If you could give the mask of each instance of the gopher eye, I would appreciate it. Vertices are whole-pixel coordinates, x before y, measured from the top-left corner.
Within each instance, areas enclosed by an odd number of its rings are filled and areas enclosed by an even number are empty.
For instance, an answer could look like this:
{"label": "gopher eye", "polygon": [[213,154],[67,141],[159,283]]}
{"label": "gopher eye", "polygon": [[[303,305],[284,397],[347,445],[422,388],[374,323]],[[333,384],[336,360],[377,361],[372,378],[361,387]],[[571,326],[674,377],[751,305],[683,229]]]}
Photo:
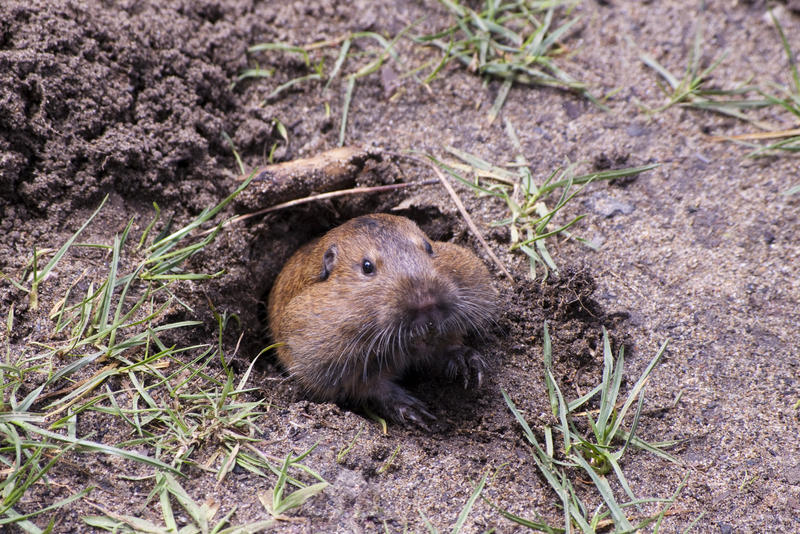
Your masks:
{"label": "gopher eye", "polygon": [[431,243],[427,241],[424,241],[424,246],[425,250],[428,255],[433,255],[433,249]]}
{"label": "gopher eye", "polygon": [[374,274],[375,270],[375,266],[370,260],[366,259],[364,259],[361,266],[362,270],[362,273],[366,275],[370,275]]}

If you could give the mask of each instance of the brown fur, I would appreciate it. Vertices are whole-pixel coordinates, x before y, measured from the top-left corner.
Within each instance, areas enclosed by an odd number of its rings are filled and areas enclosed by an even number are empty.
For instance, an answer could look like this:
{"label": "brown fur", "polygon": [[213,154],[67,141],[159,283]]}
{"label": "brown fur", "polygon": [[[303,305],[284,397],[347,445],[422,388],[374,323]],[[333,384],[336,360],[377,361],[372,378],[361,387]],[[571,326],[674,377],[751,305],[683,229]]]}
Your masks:
{"label": "brown fur", "polygon": [[[464,336],[471,332],[483,333],[493,320],[496,304],[496,294],[485,266],[471,251],[450,243],[440,242],[431,243],[415,223],[406,218],[384,214],[372,214],[351,220],[304,246],[291,257],[279,275],[269,296],[268,310],[270,330],[274,341],[284,343],[277,350],[280,361],[313,397],[321,400],[373,405],[385,415],[401,420],[408,418],[422,424],[419,414],[431,417],[424,406],[394,382],[410,368],[440,367],[453,376],[463,374],[466,386],[471,375],[477,375],[479,383],[486,365],[479,353],[463,345]],[[365,259],[374,267],[374,272],[364,272]]]}

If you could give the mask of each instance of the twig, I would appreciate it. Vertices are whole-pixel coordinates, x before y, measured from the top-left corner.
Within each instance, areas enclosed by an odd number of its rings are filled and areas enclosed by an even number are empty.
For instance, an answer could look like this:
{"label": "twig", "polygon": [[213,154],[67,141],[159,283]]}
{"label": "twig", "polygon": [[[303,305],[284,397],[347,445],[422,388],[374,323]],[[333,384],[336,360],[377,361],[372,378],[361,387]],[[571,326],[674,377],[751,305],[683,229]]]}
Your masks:
{"label": "twig", "polygon": [[[408,187],[430,185],[437,182],[431,179],[419,182],[413,182],[378,186],[360,187],[317,194],[285,202],[251,213],[238,216],[223,222],[222,227],[226,227],[230,224],[236,223],[261,215],[271,212],[303,204],[331,198],[353,194],[358,194],[380,192],[394,190]],[[216,227],[208,230],[199,235],[206,235],[216,230]]]}
{"label": "twig", "polygon": [[794,128],[796,129],[783,130],[779,131],[763,132],[745,134],[729,136],[712,136],[710,139],[714,141],[741,140],[751,140],[770,139],[784,137],[790,137],[800,135],[800,128]]}
{"label": "twig", "polygon": [[384,150],[383,153],[396,157],[408,159],[424,165],[426,164],[432,167],[440,181],[447,190],[466,222],[471,231],[476,237],[482,245],[490,257],[512,284],[514,283],[513,277],[490,248],[470,216],[453,187],[433,162],[429,159],[424,159],[405,153]]}
{"label": "twig", "polygon": [[480,242],[490,257],[512,284],[514,283],[513,277],[510,273],[500,261],[491,249],[479,231],[455,190],[440,170],[431,162],[428,163],[437,175],[440,181],[448,192],[462,215],[471,231]]}

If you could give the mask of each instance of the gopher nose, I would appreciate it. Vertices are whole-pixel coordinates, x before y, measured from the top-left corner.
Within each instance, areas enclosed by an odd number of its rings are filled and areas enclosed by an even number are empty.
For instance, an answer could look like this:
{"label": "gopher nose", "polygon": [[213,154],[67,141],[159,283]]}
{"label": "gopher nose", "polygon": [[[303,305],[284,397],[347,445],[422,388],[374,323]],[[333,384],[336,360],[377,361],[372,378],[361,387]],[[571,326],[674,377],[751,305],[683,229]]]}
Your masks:
{"label": "gopher nose", "polygon": [[432,312],[437,309],[438,305],[438,300],[432,295],[425,295],[420,298],[417,303],[416,308],[416,312],[419,314],[428,314]]}
{"label": "gopher nose", "polygon": [[446,304],[437,296],[431,293],[418,294],[409,307],[411,322],[413,327],[432,327],[446,318],[447,310]]}

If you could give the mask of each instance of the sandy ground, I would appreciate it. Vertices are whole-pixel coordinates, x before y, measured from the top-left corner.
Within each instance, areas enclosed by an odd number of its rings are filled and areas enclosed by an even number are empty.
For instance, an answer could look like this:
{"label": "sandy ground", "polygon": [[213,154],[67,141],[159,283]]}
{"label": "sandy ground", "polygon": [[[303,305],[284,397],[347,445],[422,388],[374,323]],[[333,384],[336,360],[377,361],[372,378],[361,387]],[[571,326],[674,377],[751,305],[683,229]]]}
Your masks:
{"label": "sandy ground", "polygon": [[[763,2],[585,1],[574,11],[583,17],[565,41],[571,52],[560,65],[599,95],[614,91],[608,113],[569,91],[519,86],[512,89],[499,119],[490,125],[486,115],[499,88],[452,63],[426,89],[411,77],[402,79],[395,98],[378,72],[356,84],[345,142],[398,150],[413,149],[444,156],[448,144],[502,165],[516,156],[501,119],[512,121],[537,181],[565,162],[583,162],[581,170],[658,162],[660,167],[624,184],[592,184],[563,215],[588,214],[575,231],[600,246],[597,252],[575,242],[561,242],[552,249],[563,271],[544,284],[526,279],[525,257],[508,252],[507,236],[488,227],[505,214],[503,204],[460,190],[491,246],[518,278],[513,287],[494,270],[505,310],[493,338],[481,349],[494,363],[487,385],[469,392],[433,379],[413,379],[410,386],[440,418],[431,431],[393,426],[387,435],[361,416],[335,406],[308,402],[272,363],[257,367],[252,381],[275,406],[260,422],[263,450],[278,457],[320,443],[306,462],[333,485],[298,511],[301,520],[281,525],[291,532],[424,531],[420,511],[441,529],[449,529],[482,474],[491,474],[483,495],[516,514],[559,522],[558,502],[533,464],[519,428],[499,393],[507,390],[535,428],[549,422],[541,359],[541,324],[547,318],[554,333],[557,378],[571,397],[598,383],[603,361],[596,350],[603,324],[625,345],[630,376],[638,376],[666,338],[671,344],[647,388],[639,435],[650,440],[682,440],[671,452],[681,460],[679,466],[633,450],[623,464],[636,495],[667,497],[687,474],[689,479],[661,532],[680,532],[704,512],[693,532],[792,532],[800,530],[800,431],[798,425],[800,321],[800,197],[780,194],[800,181],[797,156],[744,159],[748,149],[709,137],[754,131],[748,123],[678,106],[649,117],[637,104],[663,105],[656,75],[637,58],[644,50],[676,74],[683,72],[698,24],[704,26],[706,66],[725,49],[729,53],[713,75],[714,84],[727,89],[752,78],[759,83],[791,83],[786,58]],[[182,222],[236,188],[236,163],[221,133],[228,132],[248,169],[264,164],[274,142],[278,161],[310,156],[337,145],[345,82],[338,78],[326,92],[320,82],[307,83],[265,102],[264,97],[282,82],[309,72],[299,56],[276,52],[247,57],[246,47],[259,42],[311,43],[366,29],[392,36],[424,14],[418,33],[434,33],[451,23],[445,8],[434,2],[254,2],[250,0],[135,2],[6,0],[0,12],[0,271],[20,273],[35,247],[58,247],[82,224],[107,192],[111,201],[82,240],[109,243],[132,216],[139,233],[151,218],[153,201]],[[227,275],[203,287],[185,286],[183,297],[241,315],[245,334],[240,358],[246,364],[265,342],[257,308],[283,260],[304,239],[355,213],[392,207],[402,199],[428,232],[479,249],[444,192],[431,187],[422,193],[335,202],[253,220],[226,232],[194,263],[212,272],[225,267]],[[115,512],[159,518],[156,504],[145,505],[151,482],[120,479],[119,474],[144,475],[141,467],[92,455],[75,455],[54,469],[50,486],[37,485],[21,504],[34,509],[91,484],[98,486],[90,498]],[[43,312],[26,309],[24,295],[0,281],[0,317],[15,303],[15,332],[7,341],[11,358],[47,334],[49,307],[83,269],[103,262],[101,256],[75,252],[64,259],[55,278],[42,286]],[[237,469],[216,486],[213,474],[191,469],[184,485],[195,499],[214,498],[239,523],[267,517],[254,495],[274,482]],[[129,438],[128,429],[107,416],[79,417],[77,432],[113,444]],[[468,519],[465,532],[521,530],[480,500]],[[97,511],[80,500],[57,513],[55,532],[86,530],[81,517]],[[439,55],[400,40],[398,73]],[[800,18],[789,3],[778,15],[794,51],[800,51]],[[381,181],[430,178],[426,168],[405,164],[383,168]],[[276,69],[273,77],[230,85],[239,72],[256,65]],[[759,117],[783,129],[797,125],[774,109]],[[335,455],[363,428],[362,434],[342,464]],[[199,332],[178,342],[214,342],[212,332]],[[284,142],[272,119],[287,126],[289,142]],[[321,52],[330,68],[338,49]],[[391,470],[378,472],[398,446]],[[209,320],[208,306],[197,308],[200,320]]]}

